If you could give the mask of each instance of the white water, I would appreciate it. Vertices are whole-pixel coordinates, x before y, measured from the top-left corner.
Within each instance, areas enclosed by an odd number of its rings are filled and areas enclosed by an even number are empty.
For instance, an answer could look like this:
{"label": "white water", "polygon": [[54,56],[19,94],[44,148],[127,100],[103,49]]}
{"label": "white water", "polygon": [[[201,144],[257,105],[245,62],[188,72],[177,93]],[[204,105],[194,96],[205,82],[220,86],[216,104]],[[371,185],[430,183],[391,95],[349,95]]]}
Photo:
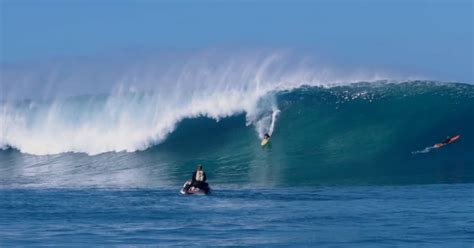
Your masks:
{"label": "white water", "polygon": [[[132,151],[143,150],[166,139],[167,135],[173,131],[182,119],[204,116],[217,120],[240,113],[246,113],[247,125],[253,125],[260,137],[266,132],[273,133],[279,111],[274,94],[281,90],[289,90],[303,85],[320,86],[329,86],[361,81],[372,81],[381,79],[375,75],[340,76],[325,69],[321,69],[302,63],[288,63],[284,55],[276,53],[262,55],[231,56],[227,58],[207,56],[194,56],[175,64],[155,66],[152,62],[114,70],[116,80],[111,83],[111,90],[105,94],[94,93],[94,85],[101,82],[87,83],[86,96],[72,97],[60,97],[64,87],[59,87],[60,83],[68,84],[67,77],[48,84],[48,90],[53,91],[47,100],[22,101],[10,100],[0,103],[0,147],[13,147],[25,153],[40,155],[70,152],[81,152],[93,155],[106,152]],[[74,83],[81,77],[73,73]],[[88,71],[81,67],[77,74]],[[87,75],[86,79],[91,79],[95,75]],[[54,92],[55,85],[59,88],[59,92]],[[42,83],[35,80],[36,85]]]}

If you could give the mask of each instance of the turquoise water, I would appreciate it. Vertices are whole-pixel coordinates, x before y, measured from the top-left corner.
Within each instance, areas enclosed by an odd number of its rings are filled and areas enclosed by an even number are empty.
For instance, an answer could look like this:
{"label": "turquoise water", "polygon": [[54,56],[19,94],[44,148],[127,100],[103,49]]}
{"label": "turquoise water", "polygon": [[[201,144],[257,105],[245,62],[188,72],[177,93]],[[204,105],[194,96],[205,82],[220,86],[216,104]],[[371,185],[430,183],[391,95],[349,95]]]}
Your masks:
{"label": "turquoise water", "polygon": [[[415,81],[395,84],[385,82],[365,83],[334,87],[300,87],[289,90],[275,90],[260,98],[253,116],[239,110],[215,119],[200,115],[183,117],[163,139],[152,136],[134,143],[135,136],[149,121],[138,109],[118,118],[113,114],[118,110],[134,108],[151,101],[147,95],[133,95],[120,101],[119,107],[110,108],[110,102],[103,95],[72,98],[55,105],[49,101],[23,101],[8,105],[0,115],[4,119],[0,155],[0,246],[47,245],[130,245],[149,244],[185,246],[309,246],[318,245],[337,246],[470,247],[474,241],[473,197],[474,187],[474,87],[467,84]],[[203,164],[213,191],[210,196],[190,197],[177,194],[181,186],[199,163]],[[261,148],[258,125],[269,122],[276,107],[279,112],[274,120],[273,134],[268,146]],[[412,154],[443,140],[447,135],[462,134],[459,140],[440,149],[434,149],[427,153]],[[111,123],[112,136],[105,135],[106,129],[98,129],[97,138],[86,139],[94,124],[99,126]],[[109,117],[97,119],[98,113],[108,113]],[[69,135],[87,130],[79,136]],[[110,146],[111,139],[118,146]]]}

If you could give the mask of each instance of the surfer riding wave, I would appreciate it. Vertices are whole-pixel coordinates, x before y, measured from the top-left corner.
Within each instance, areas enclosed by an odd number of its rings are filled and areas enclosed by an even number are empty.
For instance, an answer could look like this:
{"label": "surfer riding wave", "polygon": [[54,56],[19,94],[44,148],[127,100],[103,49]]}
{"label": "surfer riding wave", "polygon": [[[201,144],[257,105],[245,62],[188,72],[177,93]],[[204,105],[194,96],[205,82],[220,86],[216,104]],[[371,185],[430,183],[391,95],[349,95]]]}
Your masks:
{"label": "surfer riding wave", "polygon": [[427,147],[424,149],[419,151],[415,151],[411,153],[414,154],[422,153],[426,153],[430,152],[433,149],[437,149],[445,146],[459,139],[461,135],[457,135],[453,137],[447,136],[447,138],[442,141],[442,142],[434,144],[435,145]]}

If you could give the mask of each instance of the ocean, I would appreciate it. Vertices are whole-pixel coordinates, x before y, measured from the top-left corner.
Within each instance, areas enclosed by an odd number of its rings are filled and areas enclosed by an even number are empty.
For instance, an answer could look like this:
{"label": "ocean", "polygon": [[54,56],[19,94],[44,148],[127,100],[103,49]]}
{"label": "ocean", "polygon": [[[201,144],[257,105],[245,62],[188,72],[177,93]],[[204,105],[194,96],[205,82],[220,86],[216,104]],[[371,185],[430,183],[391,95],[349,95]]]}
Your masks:
{"label": "ocean", "polygon": [[[41,99],[5,100],[0,103],[0,239],[0,246],[143,246],[163,246],[302,247],[313,246],[336,247],[344,246],[367,247],[472,247],[474,243],[474,86],[463,83],[424,81],[374,81],[331,85],[291,84],[253,84],[174,85],[151,91],[121,88],[109,94],[95,94]],[[197,164],[202,164],[213,192],[206,196],[185,196],[178,194],[182,184],[189,179]],[[429,148],[450,136],[459,135],[460,139],[439,149]],[[260,141],[264,133],[271,133],[270,143],[262,148]]]}

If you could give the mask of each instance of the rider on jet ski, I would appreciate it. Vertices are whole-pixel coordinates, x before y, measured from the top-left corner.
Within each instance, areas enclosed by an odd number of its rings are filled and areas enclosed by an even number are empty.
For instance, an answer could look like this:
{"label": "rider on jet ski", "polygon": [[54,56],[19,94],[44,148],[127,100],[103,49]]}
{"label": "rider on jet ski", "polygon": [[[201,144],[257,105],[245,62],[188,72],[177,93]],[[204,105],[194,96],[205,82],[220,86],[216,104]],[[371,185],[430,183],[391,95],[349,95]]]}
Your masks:
{"label": "rider on jet ski", "polygon": [[208,183],[206,181],[206,175],[202,168],[202,165],[199,164],[197,169],[193,174],[191,180],[186,181],[186,182],[181,190],[181,194],[196,194],[194,193],[200,194],[202,193],[207,194],[211,191],[210,190]]}

